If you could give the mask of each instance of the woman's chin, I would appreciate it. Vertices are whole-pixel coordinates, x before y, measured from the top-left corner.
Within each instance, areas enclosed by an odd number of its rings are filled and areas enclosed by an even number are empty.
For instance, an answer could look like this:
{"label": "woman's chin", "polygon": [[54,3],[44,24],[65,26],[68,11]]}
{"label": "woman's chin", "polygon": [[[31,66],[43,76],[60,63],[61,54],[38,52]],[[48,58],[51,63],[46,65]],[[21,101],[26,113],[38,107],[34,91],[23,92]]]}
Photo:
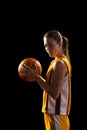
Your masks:
{"label": "woman's chin", "polygon": [[54,56],[55,55],[49,54],[49,56],[53,58]]}

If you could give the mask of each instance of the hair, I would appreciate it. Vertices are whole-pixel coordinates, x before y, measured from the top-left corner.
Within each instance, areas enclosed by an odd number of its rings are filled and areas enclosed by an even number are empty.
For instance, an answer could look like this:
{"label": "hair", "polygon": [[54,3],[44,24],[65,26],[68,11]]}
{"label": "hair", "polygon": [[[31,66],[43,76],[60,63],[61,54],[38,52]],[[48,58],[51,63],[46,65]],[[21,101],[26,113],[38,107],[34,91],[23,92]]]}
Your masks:
{"label": "hair", "polygon": [[[70,62],[70,67],[71,65],[71,64],[69,52],[69,39],[64,36],[58,31],[54,30],[51,30],[45,33],[43,38],[46,37],[50,37],[54,39],[56,41],[58,42],[56,43],[63,42],[62,48],[63,48],[64,55],[66,55],[66,56]],[[72,66],[71,69],[72,71]],[[71,73],[70,74],[71,76]]]}
{"label": "hair", "polygon": [[67,39],[65,36],[61,35],[62,34],[58,31],[54,30],[51,30],[47,32],[44,34],[44,37],[51,37],[52,38],[59,43],[59,42],[63,42],[62,48],[63,46],[64,56],[65,54],[70,61],[69,51],[69,47],[68,49],[69,43],[68,37]]}

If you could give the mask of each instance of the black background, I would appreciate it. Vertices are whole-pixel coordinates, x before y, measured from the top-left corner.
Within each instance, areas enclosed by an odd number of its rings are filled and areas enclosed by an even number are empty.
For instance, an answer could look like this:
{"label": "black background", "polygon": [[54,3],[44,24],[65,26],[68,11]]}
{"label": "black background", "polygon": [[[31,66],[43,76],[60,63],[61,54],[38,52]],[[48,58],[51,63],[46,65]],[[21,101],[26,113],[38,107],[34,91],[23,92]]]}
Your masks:
{"label": "black background", "polygon": [[[43,42],[43,37],[44,33],[48,31],[48,30],[55,29],[59,31],[65,36],[69,39],[70,43],[69,48],[72,66],[72,105],[71,109],[70,118],[71,130],[79,130],[82,126],[83,128],[82,122],[84,98],[84,88],[83,90],[84,84],[84,79],[85,79],[82,75],[84,74],[83,70],[84,66],[82,60],[84,59],[85,47],[85,33],[84,33],[86,28],[85,15],[85,9],[83,5],[80,5],[75,3],[61,3],[57,4],[52,2],[49,4],[43,2],[39,4],[41,5],[39,6],[37,2],[36,4],[35,2],[31,4],[17,3],[12,4],[13,6],[9,9],[8,7],[8,14],[6,11],[6,24],[4,24],[6,29],[6,34],[11,35],[7,37],[7,41],[9,38],[9,44],[7,44],[9,49],[8,53],[10,53],[10,62],[9,68],[11,69],[8,69],[10,76],[7,77],[9,84],[9,85],[4,91],[3,99],[4,98],[5,98],[4,105],[4,116],[4,120],[7,122],[5,123],[8,128],[19,128],[19,129],[23,128],[24,130],[29,129],[33,130],[36,129],[40,130],[44,130],[44,122],[43,115],[41,111],[42,101],[42,93],[43,93],[41,89],[36,82],[28,83],[24,81],[19,77],[18,72],[18,66],[21,61],[22,60],[27,57],[33,57],[39,60],[42,65],[43,70],[42,71],[42,75],[45,79],[45,74],[49,64],[52,59],[47,54],[44,49]],[[83,6],[83,13],[81,10],[82,6]],[[9,29],[10,33],[8,31]],[[6,81],[5,84],[7,83]]]}

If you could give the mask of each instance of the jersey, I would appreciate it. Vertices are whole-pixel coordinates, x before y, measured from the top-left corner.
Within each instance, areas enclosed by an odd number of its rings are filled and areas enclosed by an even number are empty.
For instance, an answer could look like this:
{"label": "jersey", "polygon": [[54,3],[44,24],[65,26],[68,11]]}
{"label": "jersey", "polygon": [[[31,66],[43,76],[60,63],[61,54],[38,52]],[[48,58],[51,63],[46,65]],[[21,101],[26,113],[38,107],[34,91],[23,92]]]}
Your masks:
{"label": "jersey", "polygon": [[61,61],[65,63],[67,67],[67,73],[64,79],[64,84],[63,84],[61,92],[58,98],[56,99],[55,99],[49,94],[45,91],[43,91],[43,95],[42,108],[42,112],[45,113],[45,112],[49,114],[64,115],[69,115],[71,106],[71,68],[70,63],[66,56],[62,57],[58,57],[58,58],[53,60],[49,66],[48,69],[46,76],[46,81],[50,83],[51,76],[53,67],[54,67],[55,61]]}

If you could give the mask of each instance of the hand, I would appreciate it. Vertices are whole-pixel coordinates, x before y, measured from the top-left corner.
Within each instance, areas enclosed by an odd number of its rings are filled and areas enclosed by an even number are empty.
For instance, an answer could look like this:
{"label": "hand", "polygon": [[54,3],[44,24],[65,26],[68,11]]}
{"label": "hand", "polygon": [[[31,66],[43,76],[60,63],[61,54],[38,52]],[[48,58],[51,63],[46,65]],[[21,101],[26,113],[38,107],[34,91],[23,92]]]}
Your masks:
{"label": "hand", "polygon": [[36,69],[32,69],[28,66],[24,64],[22,64],[21,68],[22,66],[22,72],[21,70],[22,75],[29,77],[32,77],[30,78],[35,79],[35,75],[37,74]]}

